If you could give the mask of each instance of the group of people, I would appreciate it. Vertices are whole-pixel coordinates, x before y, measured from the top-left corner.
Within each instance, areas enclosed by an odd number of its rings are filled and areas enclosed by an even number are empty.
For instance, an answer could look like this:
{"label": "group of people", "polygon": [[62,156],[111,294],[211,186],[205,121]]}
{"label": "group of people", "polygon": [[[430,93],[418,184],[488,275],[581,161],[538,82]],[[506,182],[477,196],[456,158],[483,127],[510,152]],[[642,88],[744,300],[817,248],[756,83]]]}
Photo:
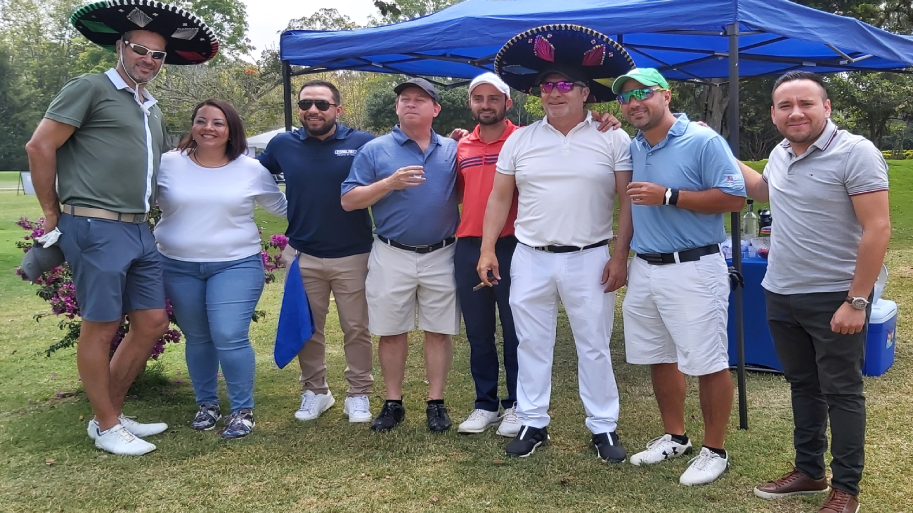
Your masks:
{"label": "group of people", "polygon": [[[597,456],[606,462],[621,463],[629,457],[617,434],[619,398],[609,347],[614,322],[615,292],[627,284],[623,308],[626,359],[630,364],[649,365],[664,432],[629,459],[635,465],[655,464],[693,452],[684,417],[686,375],[698,377],[704,425],[703,446],[679,479],[683,485],[709,484],[730,465],[725,440],[733,393],[726,334],[730,277],[719,245],[727,237],[722,214],[741,209],[746,195],[770,203],[775,215],[770,262],[765,284],[771,333],[793,395],[796,470],[754,489],[756,495],[769,499],[833,489],[821,512],[855,511],[863,461],[865,415],[861,370],[868,305],[889,237],[886,164],[871,142],[840,130],[829,120],[830,104],[820,76],[790,71],[774,83],[772,120],[784,137],[761,175],[735,160],[722,136],[670,110],[671,87],[657,69],[637,68],[621,46],[598,32],[578,26],[541,26],[512,39],[495,58],[495,73],[480,74],[469,86],[468,105],[478,124],[470,133],[436,134],[431,127],[442,106],[434,84],[416,77],[395,86],[398,126],[379,138],[339,123],[345,107],[333,83],[310,80],[298,92],[299,129],[275,137],[257,160],[246,157],[243,124],[230,104],[206,100],[193,111],[190,133],[173,153],[166,150],[161,113],[145,87],[165,63],[190,64],[186,47],[170,62],[174,34],[128,12],[114,42],[119,59],[116,69],[72,79],[55,99],[27,147],[36,191],[45,213],[46,244],[57,240],[72,270],[83,321],[76,358],[94,414],[88,432],[99,448],[118,454],[144,454],[156,447],[142,439],[168,429],[164,423],[143,424],[122,415],[124,397],[153,344],[167,327],[166,296],[187,339],[187,360],[198,407],[193,429],[212,430],[222,416],[215,384],[221,366],[232,407],[222,437],[241,438],[253,430],[254,355],[248,336],[250,318],[264,285],[254,204],[288,220],[285,263],[297,262],[317,329],[298,356],[304,393],[294,418],[313,421],[336,403],[327,381],[325,325],[332,294],[343,333],[347,387],[343,413],[381,433],[404,422],[403,385],[411,330],[421,329],[428,390],[426,420],[432,433],[452,428],[444,396],[453,353],[452,337],[465,325],[477,400],[457,431],[476,434],[496,425],[510,456],[527,457],[547,443],[552,369],[559,303],[566,309],[577,350],[579,390]],[[541,96],[545,119],[519,128],[508,121],[511,88]],[[376,416],[371,412],[373,335],[379,336],[377,352],[387,395]],[[611,116],[593,115],[586,104],[615,100],[638,135],[632,140]],[[108,344],[124,313],[132,329],[109,362]],[[824,479],[828,419],[832,429],[833,480]],[[145,219],[155,201],[163,212],[152,236]],[[846,229],[824,236],[815,226],[839,224]],[[285,175],[286,193],[281,193],[269,173]],[[503,362],[498,361],[497,326],[501,328]],[[502,365],[507,393],[498,393]],[[198,49],[196,63],[212,56]]]}

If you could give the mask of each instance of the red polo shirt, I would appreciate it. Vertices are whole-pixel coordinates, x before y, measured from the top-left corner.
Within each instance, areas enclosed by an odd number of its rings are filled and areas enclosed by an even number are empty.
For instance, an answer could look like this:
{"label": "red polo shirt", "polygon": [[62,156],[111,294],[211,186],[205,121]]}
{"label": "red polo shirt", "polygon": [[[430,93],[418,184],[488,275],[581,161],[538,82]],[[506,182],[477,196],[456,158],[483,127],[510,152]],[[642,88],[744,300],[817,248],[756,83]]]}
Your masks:
{"label": "red polo shirt", "polygon": [[[507,126],[502,135],[494,142],[486,143],[479,136],[480,127],[478,124],[471,134],[459,141],[457,152],[457,185],[462,194],[462,204],[461,221],[456,232],[456,237],[482,237],[484,215],[488,200],[493,188],[493,183],[499,154],[506,139],[515,131],[516,126],[506,119]],[[499,237],[511,236],[514,234],[514,225],[517,214],[518,194],[515,189],[506,223]]]}

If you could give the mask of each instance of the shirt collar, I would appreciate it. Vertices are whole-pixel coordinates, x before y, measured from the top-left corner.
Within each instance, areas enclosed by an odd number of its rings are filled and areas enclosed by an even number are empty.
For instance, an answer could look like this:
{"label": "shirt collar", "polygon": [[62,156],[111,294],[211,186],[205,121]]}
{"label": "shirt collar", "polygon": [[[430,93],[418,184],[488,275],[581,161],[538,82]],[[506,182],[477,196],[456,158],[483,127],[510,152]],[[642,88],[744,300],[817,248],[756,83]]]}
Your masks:
{"label": "shirt collar", "polygon": [[[351,129],[342,124],[337,122],[336,125],[336,129],[332,137],[325,140],[335,139],[337,140],[344,139],[348,136],[351,131]],[[311,138],[308,134],[306,129],[302,126],[295,129],[296,135],[303,141]]]}
{"label": "shirt collar", "polygon": [[[395,142],[402,146],[407,142],[411,140],[401,129],[399,124],[394,126],[394,127],[391,133]],[[440,135],[435,132],[431,129],[431,144],[440,145]]]}
{"label": "shirt collar", "polygon": [[[104,72],[107,77],[118,90],[126,89],[133,93],[134,89],[126,83],[114,67]],[[157,101],[146,88],[143,88],[143,94],[145,99],[144,104],[146,107],[150,107],[158,102]]]}
{"label": "shirt collar", "polygon": [[478,141],[484,144],[493,144],[504,141],[512,134],[516,127],[509,119],[505,119],[507,126],[499,138],[491,143],[487,143],[480,138],[480,131],[481,125],[477,124],[473,131],[467,136],[467,140],[474,142]]}
{"label": "shirt collar", "polygon": [[[661,142],[656,145],[657,147],[661,145],[672,137],[678,137],[684,134],[689,126],[690,120],[686,114],[682,113],[673,114],[676,118],[676,120],[670,128],[665,138]],[[638,131],[638,132],[634,139],[637,143],[646,148],[650,148],[649,144],[645,138],[642,132]]]}
{"label": "shirt collar", "polygon": [[[581,123],[575,126],[580,126],[581,124],[585,125],[589,125],[595,121],[593,117],[591,111],[587,110],[585,118]],[[547,125],[553,129],[557,130],[554,126],[550,124],[548,120],[547,114],[542,120],[544,125]]]}

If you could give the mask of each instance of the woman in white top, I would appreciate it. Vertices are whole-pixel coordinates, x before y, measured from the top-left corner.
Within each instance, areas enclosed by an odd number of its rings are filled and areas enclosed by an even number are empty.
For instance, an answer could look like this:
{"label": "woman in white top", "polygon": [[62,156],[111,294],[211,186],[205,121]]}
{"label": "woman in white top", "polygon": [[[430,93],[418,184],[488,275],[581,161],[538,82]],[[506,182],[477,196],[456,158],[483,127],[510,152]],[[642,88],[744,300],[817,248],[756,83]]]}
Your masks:
{"label": "woman in white top", "polygon": [[163,255],[166,296],[170,299],[177,322],[186,338],[186,359],[199,410],[191,426],[198,430],[211,430],[221,417],[217,387],[217,377],[220,364],[226,383],[232,412],[222,433],[223,439],[247,436],[255,425],[252,411],[255,359],[248,332],[253,312],[263,290],[264,274],[259,233],[253,218],[255,203],[277,216],[286,217],[287,201],[268,171],[256,160],[243,155],[248,150],[241,118],[229,104],[211,98],[199,104],[193,112],[191,132],[174,151],[163,155],[158,178],[158,202],[163,216],[154,231],[159,251]]}

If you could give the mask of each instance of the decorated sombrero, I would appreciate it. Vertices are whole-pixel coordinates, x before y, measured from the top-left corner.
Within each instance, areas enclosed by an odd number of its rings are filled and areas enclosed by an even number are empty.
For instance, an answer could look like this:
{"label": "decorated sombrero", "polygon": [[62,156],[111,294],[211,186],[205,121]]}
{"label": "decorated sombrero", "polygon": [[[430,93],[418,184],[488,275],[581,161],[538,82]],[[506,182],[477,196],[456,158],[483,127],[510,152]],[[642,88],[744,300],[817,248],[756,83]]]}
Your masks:
{"label": "decorated sombrero", "polygon": [[508,85],[522,92],[529,94],[542,73],[553,71],[561,73],[570,78],[580,78],[588,83],[591,93],[588,102],[605,102],[614,100],[616,96],[610,88],[614,79],[635,67],[633,59],[619,44],[607,36],[589,28],[568,24],[551,24],[529,30],[514,37],[506,43],[496,56],[494,63],[495,70]]}
{"label": "decorated sombrero", "polygon": [[117,40],[125,33],[134,30],[144,30],[154,32],[163,36],[167,42],[165,63],[183,65],[200,64],[211,59],[217,54],[219,45],[214,33],[201,19],[178,7],[151,0],[104,0],[83,6],[74,12],[69,22],[89,40],[113,51]]}

